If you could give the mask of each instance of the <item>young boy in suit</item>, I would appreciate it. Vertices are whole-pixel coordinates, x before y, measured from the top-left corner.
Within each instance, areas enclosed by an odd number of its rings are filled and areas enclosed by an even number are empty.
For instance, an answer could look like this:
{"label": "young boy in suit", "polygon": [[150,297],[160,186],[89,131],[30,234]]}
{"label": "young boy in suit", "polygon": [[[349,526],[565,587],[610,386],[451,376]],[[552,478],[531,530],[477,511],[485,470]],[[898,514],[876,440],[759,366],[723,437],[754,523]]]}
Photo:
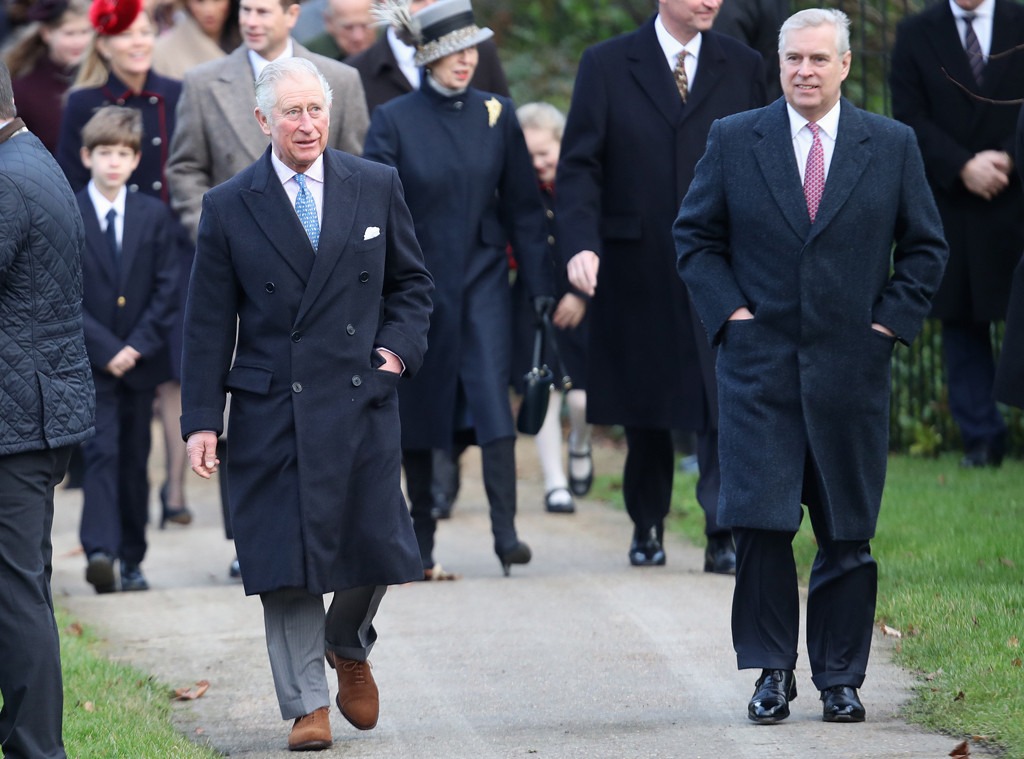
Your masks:
{"label": "young boy in suit", "polygon": [[84,463],[83,508],[79,535],[88,561],[85,578],[99,594],[117,590],[114,561],[120,560],[120,587],[124,592],[149,589],[140,566],[145,554],[149,488],[147,474],[154,388],[170,376],[166,346],[167,336],[176,315],[178,299],[178,267],[175,257],[172,214],[162,202],[139,193],[129,193],[125,184],[141,158],[142,122],[135,109],[110,106],[99,109],[83,128],[81,158],[93,179],[76,195],[85,226],[87,243],[83,261],[85,339],[97,395],[96,435],[82,446]]}

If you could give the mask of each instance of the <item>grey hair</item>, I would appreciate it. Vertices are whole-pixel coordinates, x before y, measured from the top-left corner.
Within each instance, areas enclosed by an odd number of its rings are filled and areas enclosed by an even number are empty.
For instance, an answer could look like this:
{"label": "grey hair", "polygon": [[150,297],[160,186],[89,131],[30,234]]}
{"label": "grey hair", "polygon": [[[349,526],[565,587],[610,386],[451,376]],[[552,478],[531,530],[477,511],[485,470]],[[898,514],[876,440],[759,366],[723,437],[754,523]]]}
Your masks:
{"label": "grey hair", "polygon": [[293,78],[301,74],[312,74],[318,79],[323,93],[325,108],[330,110],[332,103],[332,91],[326,79],[315,65],[307,59],[298,57],[293,57],[269,63],[255,82],[256,104],[261,113],[269,119],[272,111],[279,99],[277,89],[280,82],[285,79]]}
{"label": "grey hair", "polygon": [[550,132],[559,143],[562,138],[566,119],[562,112],[552,104],[544,102],[532,102],[520,106],[515,113],[522,129],[534,129]]}
{"label": "grey hair", "polygon": [[817,27],[827,24],[833,25],[836,33],[836,49],[840,56],[845,55],[850,49],[850,39],[849,35],[850,21],[848,16],[842,11],[835,9],[813,8],[797,12],[791,16],[783,23],[779,33],[778,42],[779,55],[782,55],[787,36],[789,32],[811,27]]}

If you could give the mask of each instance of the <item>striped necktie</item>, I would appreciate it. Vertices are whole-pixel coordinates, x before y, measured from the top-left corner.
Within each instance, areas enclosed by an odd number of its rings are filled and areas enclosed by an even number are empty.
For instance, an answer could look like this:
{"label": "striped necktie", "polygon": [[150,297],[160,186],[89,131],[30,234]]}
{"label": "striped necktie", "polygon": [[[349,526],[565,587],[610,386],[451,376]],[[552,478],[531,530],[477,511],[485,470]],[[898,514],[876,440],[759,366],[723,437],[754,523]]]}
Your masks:
{"label": "striped necktie", "polygon": [[980,46],[979,41],[973,27],[973,21],[977,16],[972,13],[963,14],[963,17],[966,27],[964,42],[964,47],[972,73],[977,84],[982,84],[986,62]]}

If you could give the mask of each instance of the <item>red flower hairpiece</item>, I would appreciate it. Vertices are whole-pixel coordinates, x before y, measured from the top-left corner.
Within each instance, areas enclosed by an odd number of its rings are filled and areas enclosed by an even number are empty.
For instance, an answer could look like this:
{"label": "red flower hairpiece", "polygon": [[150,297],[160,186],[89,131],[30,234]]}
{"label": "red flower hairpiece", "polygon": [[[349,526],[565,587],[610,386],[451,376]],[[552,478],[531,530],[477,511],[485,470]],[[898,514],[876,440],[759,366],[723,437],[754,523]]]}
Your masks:
{"label": "red flower hairpiece", "polygon": [[110,36],[119,34],[126,30],[137,18],[142,8],[141,0],[94,0],[90,8],[89,17],[92,24],[99,35]]}

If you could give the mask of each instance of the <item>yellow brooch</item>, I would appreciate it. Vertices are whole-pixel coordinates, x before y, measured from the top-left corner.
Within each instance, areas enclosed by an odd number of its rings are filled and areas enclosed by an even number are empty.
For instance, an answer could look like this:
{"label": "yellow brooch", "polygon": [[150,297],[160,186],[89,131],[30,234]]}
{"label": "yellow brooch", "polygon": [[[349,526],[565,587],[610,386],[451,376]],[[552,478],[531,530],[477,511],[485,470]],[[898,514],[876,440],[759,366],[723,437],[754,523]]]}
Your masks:
{"label": "yellow brooch", "polygon": [[488,113],[488,119],[489,127],[494,127],[500,117],[502,110],[502,105],[494,96],[484,103]]}

